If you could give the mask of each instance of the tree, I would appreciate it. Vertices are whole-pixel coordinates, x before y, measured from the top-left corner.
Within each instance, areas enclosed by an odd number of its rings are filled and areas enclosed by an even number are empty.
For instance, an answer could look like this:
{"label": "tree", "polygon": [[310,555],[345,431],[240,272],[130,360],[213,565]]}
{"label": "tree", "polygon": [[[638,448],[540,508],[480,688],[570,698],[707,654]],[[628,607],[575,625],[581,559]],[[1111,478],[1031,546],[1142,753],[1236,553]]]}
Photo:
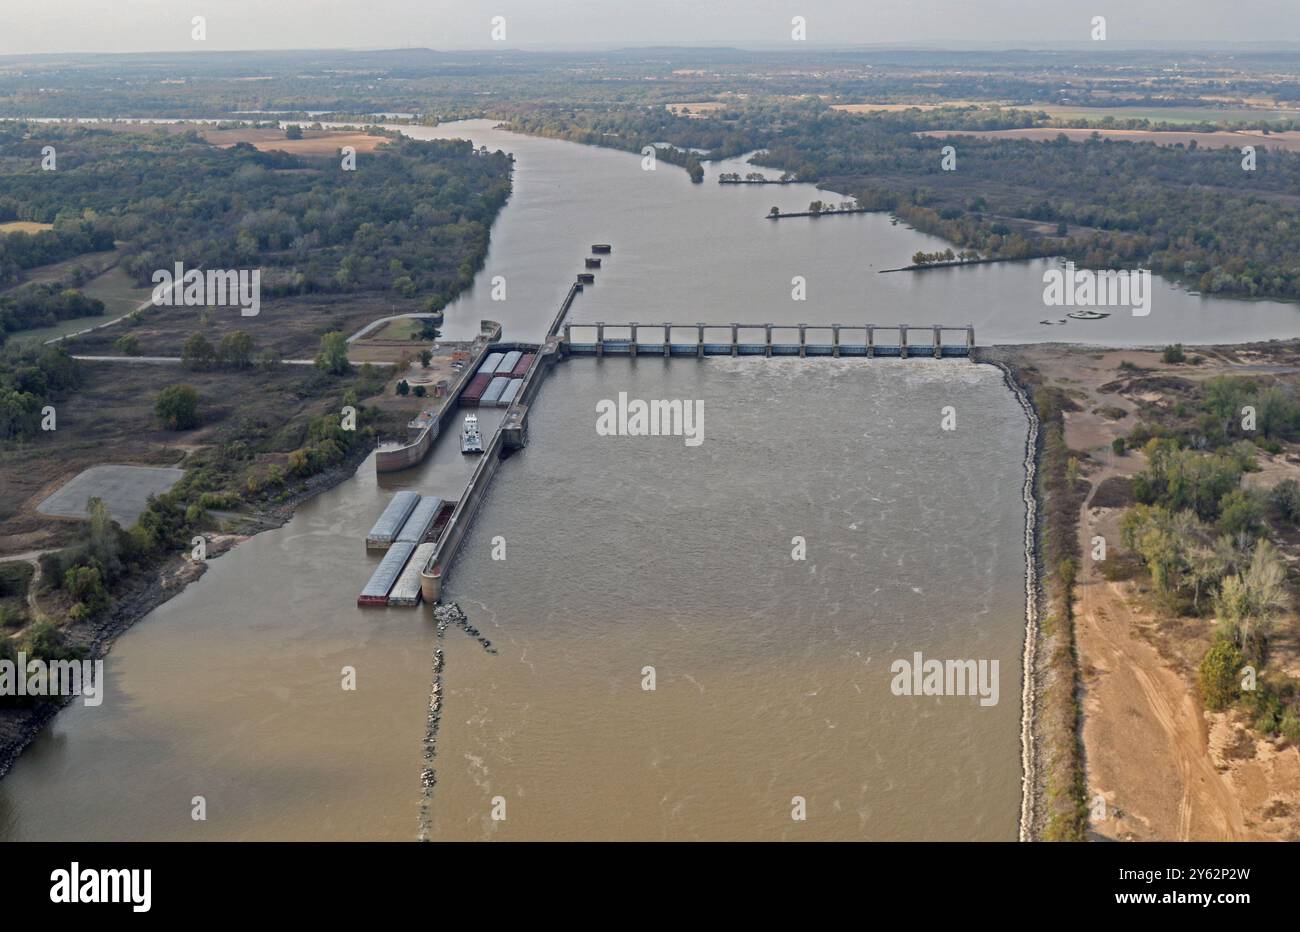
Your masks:
{"label": "tree", "polygon": [[1227,641],[1219,641],[1211,647],[1201,662],[1198,672],[1198,684],[1202,698],[1207,708],[1214,711],[1222,710],[1232,703],[1237,695],[1237,677],[1244,661],[1240,652],[1233,644]]}
{"label": "tree", "polygon": [[106,580],[111,582],[121,571],[122,567],[119,555],[121,547],[118,529],[115,524],[106,504],[99,497],[92,497],[87,504],[87,510],[89,517],[89,534],[84,546],[87,559],[100,567]]}
{"label": "tree", "polygon": [[1187,556],[1188,575],[1191,579],[1194,588],[1193,609],[1199,615],[1199,600],[1201,593],[1220,581],[1227,571],[1227,565],[1222,554],[1217,548],[1203,544],[1198,544],[1191,549]]}
{"label": "tree", "polygon": [[315,362],[317,368],[334,375],[342,375],[351,371],[351,365],[348,359],[348,345],[346,339],[340,331],[332,331],[323,335]]}
{"label": "tree", "polygon": [[115,341],[115,348],[124,355],[129,356],[138,356],[140,353],[138,338],[133,334],[124,334]]}
{"label": "tree", "polygon": [[216,353],[212,345],[202,333],[196,332],[188,338],[182,350],[182,364],[191,369],[204,369],[212,366],[216,359]]}
{"label": "tree", "polygon": [[420,352],[420,359],[422,367],[427,369],[430,366],[432,358],[432,352],[426,349]]}
{"label": "tree", "polygon": [[1128,512],[1121,523],[1122,541],[1127,548],[1139,554],[1151,574],[1153,583],[1162,595],[1170,595],[1179,589],[1186,564],[1187,547],[1191,545],[1189,516],[1185,511],[1182,517],[1171,513],[1165,508],[1139,505]]}
{"label": "tree", "polygon": [[249,368],[253,363],[255,347],[252,337],[247,333],[241,330],[237,330],[223,337],[217,352],[218,358],[222,365],[237,369]]}
{"label": "tree", "polygon": [[107,608],[109,599],[98,568],[87,566],[75,566],[67,569],[64,580],[64,588],[75,601],[84,607],[80,615],[84,617],[93,617]]}
{"label": "tree", "polygon": [[155,413],[166,429],[175,431],[191,429],[198,426],[200,422],[198,407],[199,398],[194,388],[184,383],[165,388],[159,395],[155,405]]}
{"label": "tree", "polygon": [[410,388],[408,382],[403,379],[398,382],[395,388],[396,395],[405,396],[409,394]]}
{"label": "tree", "polygon": [[1290,600],[1285,587],[1286,568],[1272,544],[1266,540],[1260,540],[1256,545],[1249,564],[1245,570],[1224,578],[1214,598],[1214,607],[1224,636],[1240,648],[1254,652],[1258,640],[1267,637],[1272,620],[1280,613],[1289,609]]}
{"label": "tree", "polygon": [[1270,492],[1270,504],[1281,519],[1292,524],[1300,524],[1300,482],[1294,479],[1286,479],[1276,485]]}
{"label": "tree", "polygon": [[1219,527],[1222,532],[1231,536],[1252,535],[1258,530],[1264,515],[1264,507],[1257,495],[1244,488],[1236,488],[1227,493],[1220,501],[1220,510]]}
{"label": "tree", "polygon": [[302,128],[296,124],[286,127],[285,134],[285,138],[289,140],[301,140],[304,136]]}

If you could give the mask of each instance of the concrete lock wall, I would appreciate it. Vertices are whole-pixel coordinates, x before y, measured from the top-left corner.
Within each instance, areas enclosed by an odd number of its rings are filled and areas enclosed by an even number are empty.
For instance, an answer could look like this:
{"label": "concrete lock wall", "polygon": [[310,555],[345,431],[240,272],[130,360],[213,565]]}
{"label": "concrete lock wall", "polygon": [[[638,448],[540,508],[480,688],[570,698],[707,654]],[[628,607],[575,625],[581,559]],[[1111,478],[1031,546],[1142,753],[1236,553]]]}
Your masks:
{"label": "concrete lock wall", "polygon": [[418,464],[428,452],[440,430],[440,418],[433,421],[423,430],[415,441],[402,447],[377,450],[375,464],[377,472],[390,472],[402,470]]}
{"label": "concrete lock wall", "polygon": [[455,556],[464,535],[470,526],[477,508],[486,494],[499,463],[504,437],[502,431],[497,431],[486,448],[463,496],[455,508],[428,564],[421,572],[421,592],[425,601],[432,604],[440,599],[442,579]]}
{"label": "concrete lock wall", "polygon": [[489,323],[494,328],[491,333],[481,336],[474,341],[471,358],[450,389],[438,416],[409,444],[376,451],[375,467],[377,473],[400,471],[420,463],[431,448],[445,421],[455,416],[458,409],[459,398],[477,370],[488,350],[496,350],[492,340],[500,335],[500,325],[493,322],[483,321],[483,330],[488,330]]}

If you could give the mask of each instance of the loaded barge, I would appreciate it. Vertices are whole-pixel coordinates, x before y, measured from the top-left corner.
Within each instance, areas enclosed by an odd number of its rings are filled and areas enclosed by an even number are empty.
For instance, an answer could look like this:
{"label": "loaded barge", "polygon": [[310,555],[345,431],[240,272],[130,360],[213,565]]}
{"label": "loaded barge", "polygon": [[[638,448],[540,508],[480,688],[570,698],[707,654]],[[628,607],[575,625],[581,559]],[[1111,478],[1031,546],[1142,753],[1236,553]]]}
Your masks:
{"label": "loaded barge", "polygon": [[383,549],[387,551],[357,599],[358,606],[414,606],[420,601],[420,571],[435,550],[437,540],[444,530],[456,504],[435,496],[422,496],[412,491],[402,491],[395,494],[366,539],[367,550]]}
{"label": "loaded barge", "polygon": [[381,550],[389,548],[405,525],[421,498],[420,494],[410,491],[401,491],[396,494],[374,525],[366,538],[366,546],[368,550]]}
{"label": "loaded barge", "polygon": [[388,595],[417,547],[414,543],[402,542],[392,544],[358,597],[357,602],[358,606],[383,606],[388,604]]}

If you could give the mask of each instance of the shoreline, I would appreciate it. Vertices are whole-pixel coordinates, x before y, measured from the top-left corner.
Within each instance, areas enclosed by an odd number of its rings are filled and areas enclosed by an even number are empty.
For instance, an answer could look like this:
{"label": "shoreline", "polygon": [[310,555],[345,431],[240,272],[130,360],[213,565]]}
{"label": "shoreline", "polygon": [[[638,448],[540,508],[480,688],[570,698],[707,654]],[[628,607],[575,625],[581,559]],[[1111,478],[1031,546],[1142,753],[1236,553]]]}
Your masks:
{"label": "shoreline", "polygon": [[[205,574],[211,562],[253,536],[285,526],[304,502],[351,479],[374,451],[375,444],[361,447],[352,457],[307,479],[301,488],[285,501],[251,513],[247,518],[256,525],[246,534],[205,534],[216,546],[203,563],[193,563],[183,554],[172,557],[139,578],[131,581],[125,594],[115,599],[111,609],[105,616],[69,633],[77,646],[86,650],[85,660],[106,659],[118,637]],[[77,700],[77,696],[64,696],[55,701],[44,701],[30,707],[0,710],[0,782],[7,775],[23,753],[67,705]]]}
{"label": "shoreline", "polygon": [[1028,427],[1025,444],[1023,499],[1026,507],[1025,522],[1026,601],[1025,634],[1022,662],[1021,728],[1020,732],[1022,775],[1021,809],[1018,828],[1018,841],[1038,841],[1041,827],[1038,817],[1042,811],[1039,777],[1037,700],[1038,696],[1038,655],[1041,595],[1039,571],[1040,560],[1038,526],[1038,513],[1041,506],[1036,491],[1040,445],[1040,420],[1027,393],[1007,363],[989,362],[1001,371],[1004,383],[1016,399],[1026,416]]}
{"label": "shoreline", "polygon": [[1055,500],[1067,494],[1053,478],[1049,466],[1049,423],[1061,428],[1044,410],[1035,390],[1043,388],[1029,375],[1035,370],[1022,354],[1024,346],[982,347],[975,361],[997,367],[1031,423],[1026,439],[1026,638],[1022,662],[1022,802],[1018,841],[1086,840],[1075,825],[1083,801],[1084,765],[1081,748],[1083,717],[1076,698],[1081,675],[1072,614],[1073,580],[1064,578],[1060,569],[1049,568],[1050,535],[1060,535],[1061,529],[1049,527],[1051,508],[1061,505]]}

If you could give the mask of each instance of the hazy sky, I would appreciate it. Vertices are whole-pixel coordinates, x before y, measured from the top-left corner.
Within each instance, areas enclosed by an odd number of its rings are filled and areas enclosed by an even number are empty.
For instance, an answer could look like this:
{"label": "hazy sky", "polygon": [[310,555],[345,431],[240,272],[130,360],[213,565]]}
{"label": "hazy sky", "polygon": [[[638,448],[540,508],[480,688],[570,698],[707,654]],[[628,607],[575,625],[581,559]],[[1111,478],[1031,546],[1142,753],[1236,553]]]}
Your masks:
{"label": "hazy sky", "polygon": [[[1088,40],[1092,16],[1106,16],[1109,40],[1203,42],[1300,41],[1300,0],[0,0],[0,54],[81,51],[111,52],[204,49],[363,48],[422,46],[443,49],[502,47],[491,40],[492,16],[506,17],[506,47],[553,48],[655,44],[713,44],[776,45],[790,42],[791,20],[797,14],[806,18],[808,43],[843,45],[912,42],[976,41],[1024,45]],[[190,19],[198,14],[207,18],[207,42],[192,41]]]}

